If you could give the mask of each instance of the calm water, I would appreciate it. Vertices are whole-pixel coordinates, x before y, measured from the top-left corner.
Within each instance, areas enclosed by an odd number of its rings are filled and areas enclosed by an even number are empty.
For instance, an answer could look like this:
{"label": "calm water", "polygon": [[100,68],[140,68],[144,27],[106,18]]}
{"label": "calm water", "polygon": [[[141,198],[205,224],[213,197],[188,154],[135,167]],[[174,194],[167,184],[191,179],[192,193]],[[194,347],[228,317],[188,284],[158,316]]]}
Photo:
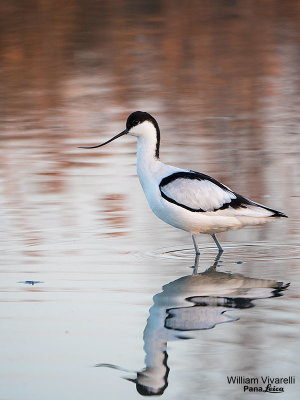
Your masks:
{"label": "calm water", "polygon": [[[1,5],[0,73],[2,77],[0,97],[0,160],[1,266],[0,295],[1,341],[0,400],[71,399],[134,400],[149,392],[160,394],[162,399],[261,399],[272,395],[243,392],[242,386],[227,383],[227,376],[280,377],[296,376],[296,384],[284,386],[285,392],[276,396],[281,399],[297,399],[300,391],[299,348],[300,172],[299,168],[300,80],[300,7],[298,1],[193,1],[189,3],[173,1],[69,1],[57,3],[49,0],[32,2],[4,0]],[[138,109],[148,111],[156,117],[162,129],[162,161],[210,174],[251,199],[288,213],[289,218],[268,225],[218,235],[225,251],[217,267],[213,267],[217,249],[209,236],[198,237],[202,252],[197,276],[192,274],[193,252],[189,235],[164,224],[151,213],[135,174],[135,139],[125,137],[100,150],[80,150],[77,146],[97,144],[123,130],[128,113]]]}

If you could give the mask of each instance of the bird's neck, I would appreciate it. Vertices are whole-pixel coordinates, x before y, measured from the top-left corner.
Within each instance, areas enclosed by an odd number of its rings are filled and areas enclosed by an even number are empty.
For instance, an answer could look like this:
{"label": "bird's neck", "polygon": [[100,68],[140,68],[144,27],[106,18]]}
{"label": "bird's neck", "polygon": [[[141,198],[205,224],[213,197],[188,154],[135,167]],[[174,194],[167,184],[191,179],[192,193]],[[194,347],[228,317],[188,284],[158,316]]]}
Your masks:
{"label": "bird's neck", "polygon": [[140,179],[147,176],[155,171],[160,163],[158,155],[159,153],[159,142],[158,144],[157,139],[154,135],[150,137],[138,137],[137,144],[137,171]]}
{"label": "bird's neck", "polygon": [[145,156],[150,159],[150,158],[159,159],[160,136],[159,127],[158,130],[154,131],[154,127],[151,126],[151,134],[137,137],[138,155],[142,153],[144,157]]}

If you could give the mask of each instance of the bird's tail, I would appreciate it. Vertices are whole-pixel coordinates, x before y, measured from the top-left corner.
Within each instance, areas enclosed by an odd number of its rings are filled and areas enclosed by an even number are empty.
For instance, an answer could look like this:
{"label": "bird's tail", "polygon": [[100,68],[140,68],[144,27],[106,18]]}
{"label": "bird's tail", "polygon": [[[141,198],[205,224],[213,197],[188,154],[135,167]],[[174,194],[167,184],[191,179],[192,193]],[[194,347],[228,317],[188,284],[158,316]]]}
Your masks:
{"label": "bird's tail", "polygon": [[272,213],[270,216],[270,217],[274,217],[278,218],[282,217],[287,218],[289,217],[285,214],[283,212],[272,209],[258,203],[253,202],[254,205],[255,203],[255,205],[260,207]]}

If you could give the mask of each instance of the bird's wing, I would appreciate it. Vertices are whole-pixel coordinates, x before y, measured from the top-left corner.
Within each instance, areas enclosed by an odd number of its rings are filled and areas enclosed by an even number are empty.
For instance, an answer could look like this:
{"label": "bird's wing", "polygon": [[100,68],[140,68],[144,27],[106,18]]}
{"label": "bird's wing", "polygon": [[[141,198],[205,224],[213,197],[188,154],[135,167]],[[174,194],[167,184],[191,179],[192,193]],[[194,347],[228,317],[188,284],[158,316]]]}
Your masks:
{"label": "bird's wing", "polygon": [[210,177],[206,175],[192,171],[179,171],[181,172],[176,172],[162,179],[159,185],[162,197],[166,200],[181,207],[194,212],[205,212],[221,210],[225,209],[229,207],[236,208],[245,208],[249,205],[256,204],[249,200],[233,192],[229,188]]}

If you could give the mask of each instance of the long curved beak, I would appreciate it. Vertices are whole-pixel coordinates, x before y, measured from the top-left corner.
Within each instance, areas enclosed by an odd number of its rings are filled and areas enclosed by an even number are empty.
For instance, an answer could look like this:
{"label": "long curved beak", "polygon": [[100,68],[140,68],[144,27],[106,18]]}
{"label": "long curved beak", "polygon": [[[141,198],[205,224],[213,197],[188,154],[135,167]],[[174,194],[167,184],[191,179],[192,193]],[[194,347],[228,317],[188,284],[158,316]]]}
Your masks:
{"label": "long curved beak", "polygon": [[87,149],[92,149],[100,147],[105,145],[126,134],[128,133],[128,131],[126,128],[125,130],[115,136],[104,143],[94,146],[88,147],[80,147],[78,148]]}

